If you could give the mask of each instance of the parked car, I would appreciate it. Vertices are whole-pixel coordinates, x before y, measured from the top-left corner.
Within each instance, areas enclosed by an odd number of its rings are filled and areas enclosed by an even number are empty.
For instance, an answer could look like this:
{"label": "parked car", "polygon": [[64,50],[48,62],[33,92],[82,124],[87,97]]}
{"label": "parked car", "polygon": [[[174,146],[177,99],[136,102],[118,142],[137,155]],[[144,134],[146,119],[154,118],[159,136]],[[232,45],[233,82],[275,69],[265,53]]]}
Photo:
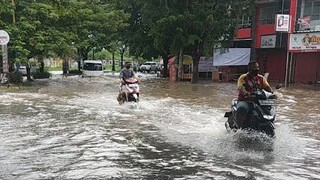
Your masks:
{"label": "parked car", "polygon": [[139,70],[142,72],[147,71],[148,73],[152,71],[157,72],[159,70],[159,66],[157,62],[148,61],[146,62],[145,63],[141,65]]}
{"label": "parked car", "polygon": [[[21,74],[25,76],[27,75],[27,73],[26,66],[21,65],[19,68],[19,72],[23,73]],[[35,71],[36,73],[36,68],[32,67],[30,67],[30,72],[31,76]]]}
{"label": "parked car", "polygon": [[102,76],[104,75],[103,64],[103,62],[99,60],[85,60],[84,62],[83,60],[82,76],[85,77]]}

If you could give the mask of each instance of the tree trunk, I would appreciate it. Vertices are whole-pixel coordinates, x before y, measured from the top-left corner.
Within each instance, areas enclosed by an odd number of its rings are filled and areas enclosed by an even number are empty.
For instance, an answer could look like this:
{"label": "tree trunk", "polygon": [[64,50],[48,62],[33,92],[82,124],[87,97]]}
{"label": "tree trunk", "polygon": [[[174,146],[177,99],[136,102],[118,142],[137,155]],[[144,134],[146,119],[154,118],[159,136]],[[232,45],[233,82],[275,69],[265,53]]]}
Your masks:
{"label": "tree trunk", "polygon": [[67,76],[69,68],[69,65],[67,60],[65,59],[64,58],[62,65],[63,75],[66,76]]}
{"label": "tree trunk", "polygon": [[80,48],[77,48],[77,52],[78,58],[79,58],[77,62],[78,62],[78,71],[81,71],[82,67],[81,66],[81,62],[83,59],[83,58]]}
{"label": "tree trunk", "polygon": [[77,60],[78,66],[78,70],[80,73],[81,69],[81,60],[79,60],[78,62]]}
{"label": "tree trunk", "polygon": [[26,66],[27,77],[27,81],[29,81],[29,82],[34,80],[31,79],[31,75],[30,66],[28,62]]}
{"label": "tree trunk", "polygon": [[115,69],[115,56],[114,58],[115,54],[116,53],[112,52],[112,70],[114,73]]}
{"label": "tree trunk", "polygon": [[193,59],[193,72],[192,76],[191,83],[197,83],[199,80],[199,75],[198,68],[200,56],[198,55],[192,57]]}
{"label": "tree trunk", "polygon": [[168,71],[168,63],[169,57],[165,55],[163,57],[162,55],[163,61],[163,66],[164,66],[162,70],[162,77],[166,77],[165,78],[169,76]]}
{"label": "tree trunk", "polygon": [[193,49],[192,57],[193,61],[193,73],[191,81],[191,83],[197,83],[199,80],[199,76],[198,67],[200,58],[203,52],[203,44],[199,43],[197,43]]}
{"label": "tree trunk", "polygon": [[80,48],[79,51],[80,59],[84,60],[88,60],[88,52],[86,48]]}
{"label": "tree trunk", "polygon": [[183,71],[183,49],[181,49],[178,56],[178,76],[181,80],[182,79]]}
{"label": "tree trunk", "polygon": [[42,55],[41,54],[38,58],[38,60],[40,64],[39,71],[42,73],[44,73],[44,59]]}

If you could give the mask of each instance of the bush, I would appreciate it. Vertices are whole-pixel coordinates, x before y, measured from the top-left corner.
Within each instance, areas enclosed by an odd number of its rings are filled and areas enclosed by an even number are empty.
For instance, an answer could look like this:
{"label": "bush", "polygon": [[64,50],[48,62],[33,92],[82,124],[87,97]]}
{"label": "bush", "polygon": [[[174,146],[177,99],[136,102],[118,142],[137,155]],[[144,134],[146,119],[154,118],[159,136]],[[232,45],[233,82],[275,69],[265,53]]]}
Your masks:
{"label": "bush", "polygon": [[33,74],[33,78],[36,79],[41,79],[50,78],[51,74],[50,73],[46,71],[44,72],[37,71]]}
{"label": "bush", "polygon": [[21,72],[12,72],[8,73],[8,82],[14,84],[18,84],[23,82],[23,76]]}
{"label": "bush", "polygon": [[70,69],[69,74],[81,75],[83,73],[81,71],[77,70],[71,70]]}

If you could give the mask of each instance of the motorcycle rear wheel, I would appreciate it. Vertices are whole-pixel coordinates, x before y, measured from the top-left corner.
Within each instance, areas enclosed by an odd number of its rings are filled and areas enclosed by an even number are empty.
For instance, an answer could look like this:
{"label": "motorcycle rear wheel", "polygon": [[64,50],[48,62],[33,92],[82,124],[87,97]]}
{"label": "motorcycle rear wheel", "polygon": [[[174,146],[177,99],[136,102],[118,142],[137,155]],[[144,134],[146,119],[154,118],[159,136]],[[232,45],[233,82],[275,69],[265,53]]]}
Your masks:
{"label": "motorcycle rear wheel", "polygon": [[231,129],[236,128],[233,116],[229,116],[227,121],[229,126]]}

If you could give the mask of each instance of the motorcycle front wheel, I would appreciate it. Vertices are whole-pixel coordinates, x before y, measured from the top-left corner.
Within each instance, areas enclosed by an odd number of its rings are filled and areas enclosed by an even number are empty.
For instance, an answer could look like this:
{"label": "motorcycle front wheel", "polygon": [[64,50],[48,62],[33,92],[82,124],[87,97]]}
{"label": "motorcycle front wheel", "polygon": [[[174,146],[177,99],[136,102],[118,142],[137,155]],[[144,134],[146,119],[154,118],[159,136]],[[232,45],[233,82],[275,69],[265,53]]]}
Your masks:
{"label": "motorcycle front wheel", "polygon": [[120,105],[124,103],[126,101],[126,97],[125,94],[122,93],[118,95],[117,100]]}
{"label": "motorcycle front wheel", "polygon": [[136,94],[129,94],[129,102],[138,102],[139,100],[138,95]]}
{"label": "motorcycle front wheel", "polygon": [[262,131],[270,137],[273,138],[275,137],[275,129],[273,124],[270,124],[262,127]]}

